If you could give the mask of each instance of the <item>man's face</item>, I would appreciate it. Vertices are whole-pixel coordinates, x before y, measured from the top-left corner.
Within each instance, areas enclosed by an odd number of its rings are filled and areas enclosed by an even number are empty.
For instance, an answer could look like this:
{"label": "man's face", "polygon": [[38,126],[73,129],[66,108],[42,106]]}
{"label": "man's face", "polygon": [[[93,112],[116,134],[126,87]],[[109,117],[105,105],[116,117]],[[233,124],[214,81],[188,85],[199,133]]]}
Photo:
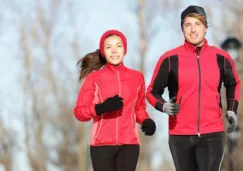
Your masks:
{"label": "man's face", "polygon": [[183,25],[183,30],[184,36],[186,40],[186,41],[195,46],[202,46],[204,42],[205,35],[207,31],[207,29],[203,23],[198,19],[190,17],[186,17],[186,18]]}
{"label": "man's face", "polygon": [[124,56],[124,48],[123,43],[120,37],[116,35],[112,35],[112,36],[107,37],[104,42],[104,51],[105,57],[108,63],[112,64],[113,65],[120,65],[118,64],[122,63]]}

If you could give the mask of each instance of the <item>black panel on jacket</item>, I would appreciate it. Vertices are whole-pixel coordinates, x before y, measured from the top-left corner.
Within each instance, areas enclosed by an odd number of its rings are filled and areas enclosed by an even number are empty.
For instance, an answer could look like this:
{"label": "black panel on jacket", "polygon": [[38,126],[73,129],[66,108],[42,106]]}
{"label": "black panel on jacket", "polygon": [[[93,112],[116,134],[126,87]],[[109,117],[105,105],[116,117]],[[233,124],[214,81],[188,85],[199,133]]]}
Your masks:
{"label": "black panel on jacket", "polygon": [[220,98],[220,104],[219,104],[222,109],[222,105],[220,93],[222,85],[222,83],[224,80],[223,81],[224,77],[224,57],[218,54],[217,55],[217,63],[219,68],[220,74],[220,78],[218,86],[218,91]]}
{"label": "black panel on jacket", "polygon": [[151,93],[155,98],[159,100],[156,104],[155,107],[157,110],[162,111],[162,109],[164,101],[162,98],[162,96],[164,92],[164,88],[167,87],[168,83],[169,64],[168,58],[165,58],[162,62],[160,66],[159,70],[154,81],[153,88],[151,92]]}
{"label": "black panel on jacket", "polygon": [[233,72],[231,64],[228,58],[225,57],[221,55],[217,54],[217,60],[220,71],[220,81],[218,87],[219,94],[220,92],[221,85],[223,80],[224,84],[224,85],[226,89],[227,105],[227,110],[231,110],[235,112],[237,114],[238,103],[239,102],[234,99],[235,97],[236,86],[237,84],[234,73]]}
{"label": "black panel on jacket", "polygon": [[176,55],[169,57],[170,66],[169,77],[168,85],[169,95],[170,99],[177,96],[178,90],[178,67],[179,69],[178,60],[178,56]]}

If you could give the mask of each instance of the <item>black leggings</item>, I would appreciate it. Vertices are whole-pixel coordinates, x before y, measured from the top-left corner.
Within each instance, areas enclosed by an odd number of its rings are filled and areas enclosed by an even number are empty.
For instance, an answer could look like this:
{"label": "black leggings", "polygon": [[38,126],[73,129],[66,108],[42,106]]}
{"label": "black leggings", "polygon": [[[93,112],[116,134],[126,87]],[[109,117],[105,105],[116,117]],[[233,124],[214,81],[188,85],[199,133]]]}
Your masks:
{"label": "black leggings", "polygon": [[94,171],[135,171],[137,165],[139,153],[139,145],[120,145],[118,146],[91,146],[90,149],[91,159]]}
{"label": "black leggings", "polygon": [[169,138],[169,143],[170,149],[173,159],[175,165],[176,171],[219,171],[221,166],[222,159],[223,159],[225,140],[225,136],[224,132],[216,132],[218,133],[213,133],[201,135],[199,138],[199,136],[175,135],[170,135]]}

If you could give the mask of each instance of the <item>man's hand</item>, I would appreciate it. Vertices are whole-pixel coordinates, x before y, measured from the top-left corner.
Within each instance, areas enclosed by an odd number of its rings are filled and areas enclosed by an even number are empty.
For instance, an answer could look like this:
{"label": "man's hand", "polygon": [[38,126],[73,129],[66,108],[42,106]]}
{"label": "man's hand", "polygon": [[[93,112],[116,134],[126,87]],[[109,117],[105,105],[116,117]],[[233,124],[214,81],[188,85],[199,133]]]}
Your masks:
{"label": "man's hand", "polygon": [[228,129],[228,133],[230,133],[234,131],[238,123],[238,119],[236,114],[232,111],[227,111],[226,115],[226,119],[228,120],[230,125],[229,125]]}
{"label": "man's hand", "polygon": [[166,114],[171,115],[173,116],[177,115],[180,109],[180,105],[176,103],[176,97],[173,97],[169,102],[165,102],[163,106],[163,112],[168,113]]}

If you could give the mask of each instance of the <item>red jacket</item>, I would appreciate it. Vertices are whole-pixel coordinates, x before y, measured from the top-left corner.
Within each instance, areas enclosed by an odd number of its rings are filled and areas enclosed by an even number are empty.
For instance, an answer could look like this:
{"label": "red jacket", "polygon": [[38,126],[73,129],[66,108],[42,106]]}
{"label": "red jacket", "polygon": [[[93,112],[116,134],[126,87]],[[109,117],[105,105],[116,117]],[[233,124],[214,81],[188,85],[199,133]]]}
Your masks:
{"label": "red jacket", "polygon": [[[136,122],[142,124],[143,120],[149,117],[145,109],[146,108],[145,101],[145,87],[144,78],[142,74],[137,71],[127,68],[122,64],[119,66],[114,66],[107,63],[105,67],[97,71],[90,73],[86,78],[81,88],[74,111],[76,118],[81,121],[88,121],[93,118],[91,138],[91,145],[97,146],[98,145],[110,145],[133,144],[139,144],[138,132]],[[106,99],[117,94],[123,98],[124,105],[122,110],[115,111],[111,113],[105,113],[100,116],[97,116],[95,110],[95,104],[102,103]]]}
{"label": "red jacket", "polygon": [[167,52],[160,58],[154,71],[151,83],[148,88],[146,96],[149,102],[158,110],[162,111],[162,107],[165,101],[161,97],[164,91],[164,88],[168,87],[169,93],[169,97],[171,98],[175,96],[180,106],[180,110],[177,116],[169,116],[169,134],[188,135],[203,134],[224,131],[220,91],[223,82],[227,93],[227,110],[231,110],[237,113],[238,104],[240,97],[240,81],[235,70],[234,65],[229,54],[222,50],[212,46],[209,46],[206,39],[205,39],[203,47],[201,49],[200,54],[197,48],[186,42],[181,46]]}

